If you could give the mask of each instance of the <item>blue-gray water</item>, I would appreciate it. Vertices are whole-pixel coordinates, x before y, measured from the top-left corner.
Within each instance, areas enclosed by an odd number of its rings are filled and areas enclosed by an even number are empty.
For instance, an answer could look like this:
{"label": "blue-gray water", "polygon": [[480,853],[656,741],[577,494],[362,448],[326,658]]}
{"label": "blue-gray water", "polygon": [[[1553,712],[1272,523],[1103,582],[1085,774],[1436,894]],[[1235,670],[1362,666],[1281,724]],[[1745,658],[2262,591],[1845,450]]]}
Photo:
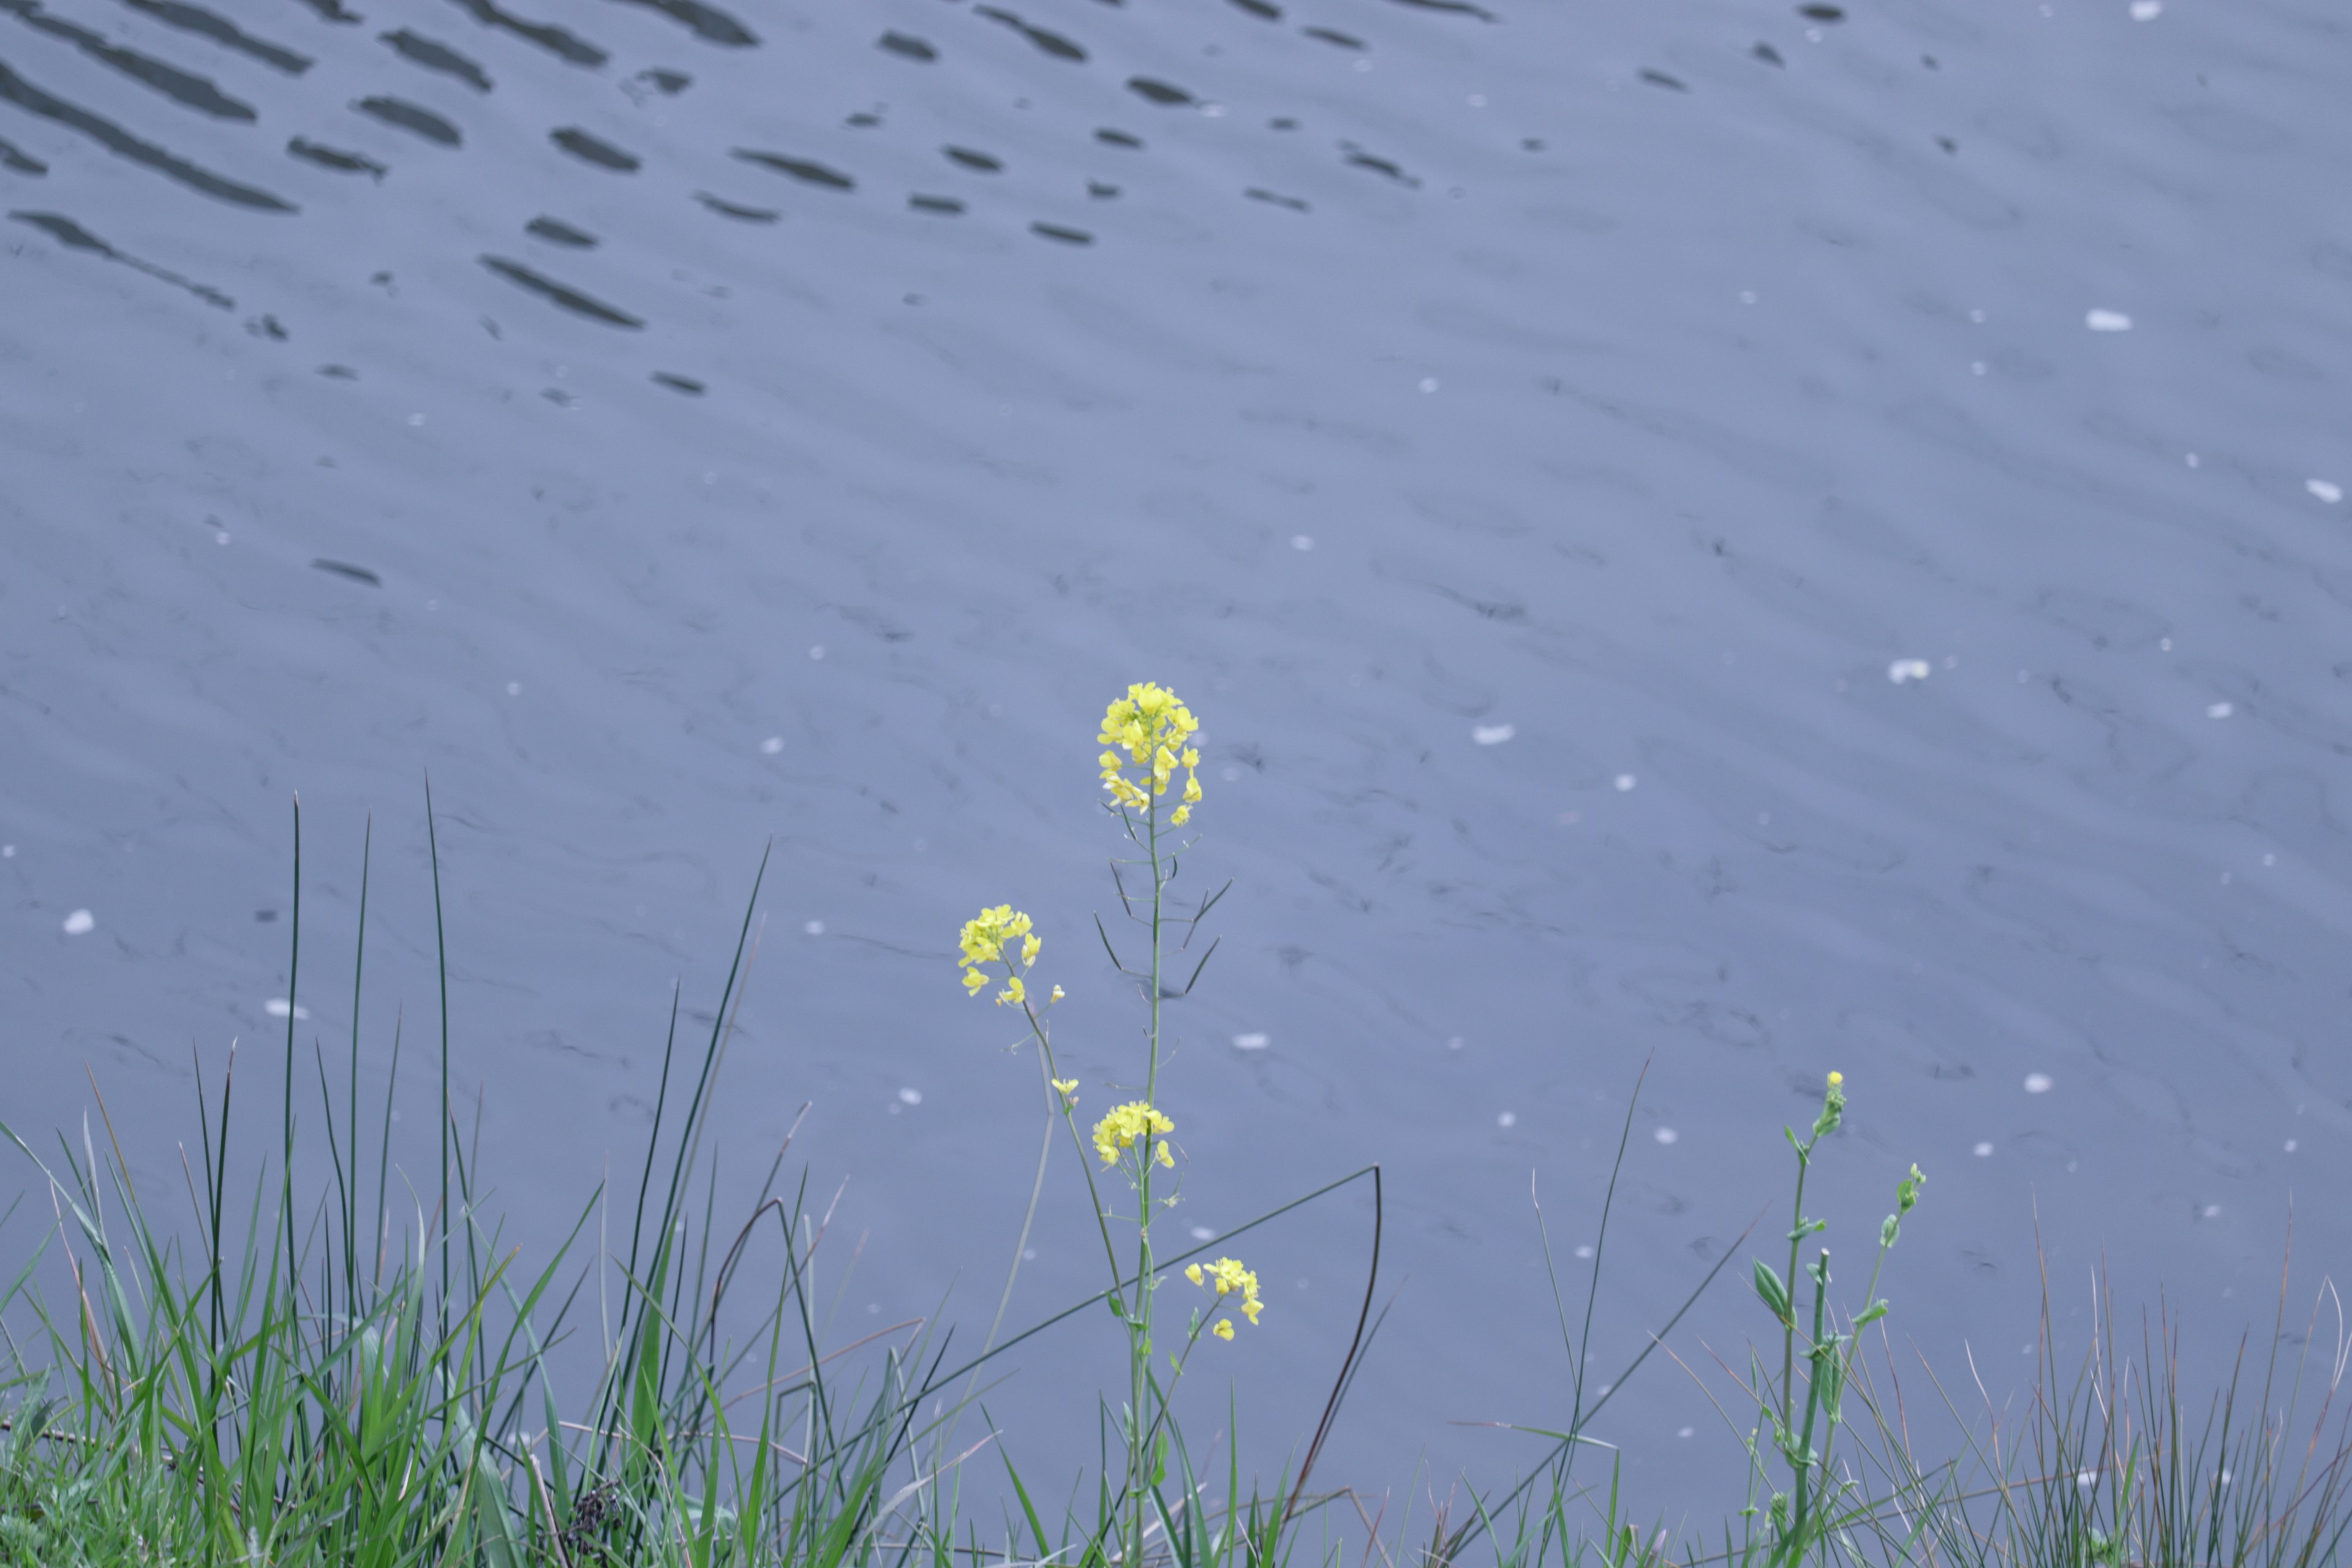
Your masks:
{"label": "blue-gray water", "polygon": [[[1191,1162],[1178,1226],[1219,1228],[1369,1160],[1386,1163],[1392,1311],[1325,1473],[1369,1488],[1508,1470],[1532,1443],[1451,1422],[1563,1420],[1565,1374],[1528,1194],[1536,1171],[1571,1293],[1632,1079],[1654,1056],[1612,1241],[1597,1359],[1617,1363],[1760,1209],[1779,1233],[1786,1147],[1831,1067],[1848,1074],[1852,1120],[1815,1189],[1853,1257],[1914,1159],[1931,1182],[1884,1282],[1905,1342],[2003,1399],[2026,1376],[2042,1246],[2063,1321],[2104,1257],[2127,1315],[2162,1287],[2203,1343],[2267,1320],[2292,1211],[2295,1316],[2344,1255],[2352,1087],[2351,208],[2342,197],[2352,31],[2322,0],[1786,5],[1025,0],[1018,14],[943,0],[781,3],[9,0],[0,6],[0,658],[8,1120],[79,1129],[94,1074],[141,1173],[173,1184],[196,1055],[268,1077],[282,1046],[291,795],[305,805],[304,1041],[343,1042],[363,820],[376,830],[363,1054],[380,1068],[404,1005],[413,1076],[435,1026],[422,779],[439,803],[462,1093],[519,1235],[551,1241],[590,1182],[636,1159],[673,979],[707,1013],[762,843],[775,840],[761,947],[715,1132],[743,1181],[811,1100],[797,1151],[862,1251],[845,1311],[986,1321],[1034,1158],[1037,1085],[1004,1017],[957,986],[952,932],[982,902],[1034,911],[1090,1105],[1133,1058],[1136,1018],[1091,933],[1115,842],[1095,805],[1093,723],[1128,680],[1171,682],[1205,722],[1198,889],[1235,879],[1163,1093]],[[1244,1380],[1251,1450],[1271,1469],[1310,1424],[1357,1305],[1369,1215],[1349,1198],[1250,1238],[1273,1310],[1203,1375]],[[1602,1421],[1646,1507],[1721,1507],[1688,1480],[1734,1468],[1702,1393],[1657,1361]],[[1118,1346],[1091,1317],[1044,1342],[991,1403],[1016,1453],[1057,1468]],[[1098,1284],[1065,1149],[1015,1321]],[[1673,1342],[1697,1366],[1761,1323],[1738,1266]]]}

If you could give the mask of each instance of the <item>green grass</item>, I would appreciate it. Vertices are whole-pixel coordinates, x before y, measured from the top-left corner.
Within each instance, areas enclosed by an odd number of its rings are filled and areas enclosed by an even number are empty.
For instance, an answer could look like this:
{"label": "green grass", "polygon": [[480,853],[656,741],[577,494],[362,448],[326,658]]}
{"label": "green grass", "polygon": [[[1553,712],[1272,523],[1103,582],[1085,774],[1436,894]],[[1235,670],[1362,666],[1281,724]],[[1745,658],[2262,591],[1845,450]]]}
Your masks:
{"label": "green grass", "polygon": [[[822,1568],[1331,1567],[1349,1559],[1381,1568],[1931,1563],[2054,1568],[2337,1563],[2352,1512],[2342,1382],[2351,1355],[2331,1290],[2297,1342],[2284,1317],[2200,1399],[2165,1321],[2120,1336],[2108,1310],[2092,1354],[2064,1372],[2045,1342],[2036,1389],[2012,1409],[1906,1356],[1867,1300],[1845,1318],[1818,1279],[1813,1297],[1758,1284],[1779,1353],[1689,1370],[1717,1396],[1752,1483],[1708,1522],[1641,1513],[1592,1426],[1633,1374],[1672,1374],[1674,1319],[1606,1384],[1585,1366],[1616,1187],[1604,1197],[1592,1276],[1578,1310],[1554,1289],[1571,1392],[1537,1466],[1435,1516],[1387,1515],[1346,1491],[1310,1491],[1313,1467],[1379,1323],[1369,1280],[1356,1341],[1295,1467],[1263,1479],[1245,1469],[1233,1431],[1188,1428],[1164,1405],[1140,1442],[1122,1409],[1097,1403],[1103,1465],[1074,1496],[1045,1500],[994,1443],[974,1394],[1005,1350],[1138,1284],[1130,1278],[951,1366],[940,1334],[920,1324],[845,1341],[830,1326],[838,1290],[824,1225],[778,1160],[747,1210],[724,1218],[702,1136],[756,943],[749,903],[709,1031],[684,1038],[673,1009],[646,1143],[630,1180],[582,1196],[571,1235],[530,1264],[481,1206],[484,1178],[451,1102],[446,947],[437,1042],[425,1067],[441,1091],[433,1185],[415,1191],[394,1170],[390,1110],[404,1058],[395,1037],[385,1082],[362,1082],[357,1027],[340,1061],[298,1056],[292,1016],[274,1078],[276,1148],[250,1149],[249,1065],[197,1084],[196,1144],[177,1190],[142,1190],[100,1106],[97,1129],[47,1151],[0,1127],[47,1179],[41,1239],[16,1255],[0,1302],[0,1564],[665,1565]],[[289,1171],[314,1160],[331,1174],[323,1198],[299,1202]],[[1963,1433],[1951,1455],[1916,1453],[1915,1425]],[[352,1015],[365,980],[365,861]],[[1836,1117],[1799,1140],[1801,1182]],[[298,816],[293,979],[301,977]],[[1790,1257],[1811,1232],[1799,1188]],[[1379,1173],[1349,1174],[1263,1219]]]}

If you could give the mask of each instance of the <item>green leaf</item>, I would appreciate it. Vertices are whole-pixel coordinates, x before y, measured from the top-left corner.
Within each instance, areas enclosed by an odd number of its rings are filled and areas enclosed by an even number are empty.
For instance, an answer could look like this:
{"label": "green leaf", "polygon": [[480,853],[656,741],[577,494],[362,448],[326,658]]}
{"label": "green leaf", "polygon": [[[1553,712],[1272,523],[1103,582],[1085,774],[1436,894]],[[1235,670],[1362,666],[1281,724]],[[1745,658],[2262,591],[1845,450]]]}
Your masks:
{"label": "green leaf", "polygon": [[1854,1327],[1858,1330],[1886,1316],[1890,1310],[1889,1303],[1882,1299],[1870,1304],[1854,1321]]}
{"label": "green leaf", "polygon": [[1786,1284],[1769,1264],[1760,1258],[1754,1260],[1753,1268],[1754,1287],[1759,1297],[1776,1318],[1785,1323],[1792,1321],[1790,1293]]}

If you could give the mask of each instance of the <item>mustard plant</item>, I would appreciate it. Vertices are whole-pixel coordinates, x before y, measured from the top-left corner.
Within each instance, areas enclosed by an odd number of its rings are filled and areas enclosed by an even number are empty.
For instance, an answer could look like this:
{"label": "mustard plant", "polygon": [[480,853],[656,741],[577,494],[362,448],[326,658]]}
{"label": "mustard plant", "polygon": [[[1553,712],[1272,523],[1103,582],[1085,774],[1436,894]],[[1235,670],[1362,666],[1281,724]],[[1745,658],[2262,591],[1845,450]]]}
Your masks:
{"label": "mustard plant", "polygon": [[[993,1002],[1020,1008],[1040,1072],[1048,1127],[1037,1177],[1041,1187],[1055,1126],[1065,1128],[1077,1152],[1111,1282],[1106,1297],[1126,1341],[1128,1389],[1119,1418],[1125,1460],[1118,1506],[1120,1560],[1141,1563],[1158,1488],[1167,1476],[1172,1394],[1202,1337],[1232,1342],[1236,1317],[1255,1326],[1263,1309],[1255,1274],[1232,1257],[1188,1268],[1185,1278],[1206,1294],[1186,1319],[1181,1346],[1157,1361],[1160,1272],[1153,1239],[1154,1220],[1181,1199],[1176,1122],[1158,1102],[1163,1052],[1162,1002],[1189,993],[1215,948],[1205,949],[1180,989],[1167,982],[1223,888],[1181,911],[1171,897],[1193,808],[1202,802],[1196,718],[1173,691],[1143,682],[1108,703],[1097,739],[1104,802],[1132,853],[1112,858],[1113,882],[1125,914],[1146,932],[1145,959],[1133,966],[1123,960],[1097,918],[1097,930],[1116,968],[1137,984],[1147,1012],[1140,1098],[1116,1104],[1081,1132],[1078,1079],[1063,1075],[1053,1042],[1051,1013],[1066,993],[1055,984],[1041,997],[1028,981],[1044,946],[1030,916],[1005,904],[985,909],[961,928],[959,963],[967,992],[976,997],[994,985]],[[1133,1208],[1106,1197],[1104,1177],[1116,1173]]]}

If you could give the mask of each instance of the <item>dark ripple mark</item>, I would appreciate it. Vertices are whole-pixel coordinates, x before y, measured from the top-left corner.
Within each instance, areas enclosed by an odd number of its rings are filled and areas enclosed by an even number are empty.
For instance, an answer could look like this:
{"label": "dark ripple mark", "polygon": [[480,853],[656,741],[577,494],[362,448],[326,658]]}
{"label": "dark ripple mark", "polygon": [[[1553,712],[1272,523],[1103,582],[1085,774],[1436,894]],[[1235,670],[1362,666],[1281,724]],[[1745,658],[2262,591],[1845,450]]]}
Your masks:
{"label": "dark ripple mark", "polygon": [[217,118],[244,121],[257,120],[256,111],[249,106],[221,92],[210,80],[152,58],[110,43],[100,35],[81,26],[43,14],[37,0],[0,0],[0,10],[11,13],[33,28],[69,41],[80,52],[192,109]]}
{"label": "dark ripple mark", "polygon": [[618,0],[618,3],[635,5],[652,9],[680,22],[706,41],[730,47],[756,47],[760,40],[744,24],[721,9],[693,0]]}
{"label": "dark ripple mark", "polygon": [[335,363],[330,363],[318,366],[317,374],[331,379],[355,381],[359,379],[358,373],[351,367]]}
{"label": "dark ripple mark", "polygon": [[1244,195],[1248,198],[1277,205],[1297,212],[1304,213],[1311,210],[1310,204],[1302,198],[1286,195],[1259,187],[1252,187],[1245,190]]}
{"label": "dark ripple mark", "polygon": [[1648,68],[1642,68],[1638,73],[1639,79],[1650,84],[1678,92],[1689,92],[1687,85],[1672,75]]}
{"label": "dark ripple mark", "polygon": [[289,154],[341,173],[365,173],[380,183],[389,170],[387,166],[362,154],[325,146],[298,136],[289,142],[287,150]]}
{"label": "dark ripple mark", "polygon": [[1301,29],[1303,36],[1351,50],[1364,50],[1367,47],[1363,41],[1349,35],[1320,26],[1307,26]]}
{"label": "dark ripple mark", "polygon": [[923,38],[888,30],[877,41],[878,47],[913,60],[927,63],[936,60],[939,53],[935,47]]}
{"label": "dark ripple mark", "polygon": [[949,144],[941,149],[949,159],[964,167],[984,173],[1000,173],[1003,166],[1000,160],[989,154],[972,149]]}
{"label": "dark ripple mark", "polygon": [[1804,4],[1796,7],[1800,15],[1812,21],[1827,24],[1834,24],[1845,19],[1845,12],[1838,5],[1827,4]]}
{"label": "dark ripple mark", "polygon": [[233,22],[204,8],[176,0],[121,0],[122,4],[165,25],[209,38],[224,47],[247,55],[289,75],[300,75],[314,62],[309,58],[246,33]]}
{"label": "dark ripple mark", "polygon": [[1785,59],[1770,43],[1759,41],[1751,51],[1751,57],[1774,66],[1785,68]]}
{"label": "dark ripple mark", "polygon": [[688,395],[697,396],[704,395],[707,389],[705,384],[697,379],[665,372],[654,372],[650,377],[655,383]]}
{"label": "dark ripple mark", "polygon": [[710,210],[728,217],[740,221],[763,224],[773,223],[780,219],[781,214],[774,210],[741,205],[704,192],[695,192],[695,199]]}
{"label": "dark ripple mark", "polygon": [[909,196],[908,205],[911,210],[947,216],[960,216],[965,209],[965,204],[960,199],[949,196],[920,194],[916,194]]}
{"label": "dark ripple mark", "polygon": [[358,14],[345,10],[339,0],[301,0],[323,20],[339,25],[357,25],[365,19]]}
{"label": "dark ripple mark", "polygon": [[1398,183],[1412,188],[1419,188],[1422,181],[1407,173],[1392,161],[1366,152],[1351,143],[1342,142],[1341,146],[1346,155],[1345,161],[1349,166],[1364,168],[1380,174]]}
{"label": "dark ripple mark", "polygon": [[621,173],[635,173],[641,167],[641,161],[635,155],[577,127],[564,127],[550,132],[551,140],[562,149],[588,163]]}
{"label": "dark ripple mark", "polygon": [[1418,8],[1444,13],[1465,15],[1491,23],[1497,19],[1492,13],[1466,0],[1393,0],[1393,3]]}
{"label": "dark ripple mark", "polygon": [[1284,14],[1280,8],[1265,0],[1229,0],[1236,7],[1262,19],[1273,22],[1280,21]]}
{"label": "dark ripple mark", "polygon": [[1196,101],[1189,91],[1159,79],[1139,76],[1129,79],[1126,85],[1129,89],[1155,104],[1173,106],[1190,104]]}
{"label": "dark ripple mark", "polygon": [[1090,178],[1087,183],[1087,191],[1090,198],[1098,199],[1114,199],[1120,195],[1122,188],[1118,185],[1095,180]]}
{"label": "dark ripple mark", "polygon": [[492,80],[478,63],[443,44],[405,28],[382,35],[380,40],[408,60],[426,69],[456,77],[485,94],[492,90]]}
{"label": "dark ripple mark", "polygon": [[47,172],[47,165],[24,153],[4,138],[0,138],[0,167],[5,167],[13,172],[37,176],[45,175]]}
{"label": "dark ripple mark", "polygon": [[310,564],[313,568],[371,586],[382,587],[381,576],[370,568],[329,558],[314,558]]}
{"label": "dark ripple mark", "polygon": [[600,243],[599,237],[543,215],[533,219],[526,227],[526,232],[543,240],[574,248],[593,248]]}
{"label": "dark ripple mark", "polygon": [[635,79],[648,83],[664,95],[673,97],[682,92],[692,84],[693,79],[688,73],[662,68],[648,68],[638,72]]}
{"label": "dark ripple mark", "polygon": [[976,7],[974,14],[1009,27],[1019,33],[1041,51],[1055,58],[1082,63],[1088,58],[1083,47],[1063,36],[1032,25],[1016,14],[995,6],[983,5]]}
{"label": "dark ripple mark", "polygon": [[1036,220],[1030,225],[1032,232],[1043,237],[1075,246],[1089,246],[1095,243],[1095,237],[1086,231]]}
{"label": "dark ripple mark", "polygon": [[772,169],[806,183],[827,188],[846,191],[856,188],[853,177],[820,163],[777,153],[740,148],[731,150],[730,156]]}
{"label": "dark ripple mark", "polygon": [[555,25],[531,22],[504,11],[488,0],[453,0],[480,25],[510,33],[573,64],[593,68],[602,66],[609,58],[606,51]]}
{"label": "dark ripple mark", "polygon": [[234,300],[219,291],[194,282],[175,273],[119,251],[69,218],[55,213],[13,211],[8,217],[43,230],[68,248],[87,252],[130,268],[184,289],[215,307],[226,310],[234,308]]}
{"label": "dark ripple mark", "polygon": [[114,124],[49,94],[19,77],[4,62],[0,62],[0,99],[84,133],[121,157],[151,168],[197,191],[231,204],[270,211],[295,212],[299,208],[267,192],[214,174],[156,146],[135,138]]}
{"label": "dark ripple mark", "polygon": [[539,294],[563,309],[608,324],[631,330],[641,328],[645,321],[548,278],[521,264],[495,256],[484,255],[478,258],[483,266],[523,288]]}
{"label": "dark ripple mark", "polygon": [[462,139],[457,126],[430,110],[389,95],[377,95],[362,100],[352,106],[354,110],[440,144],[454,147],[461,144]]}
{"label": "dark ripple mark", "polygon": [[1145,144],[1140,139],[1128,132],[1111,128],[1098,128],[1095,133],[1096,140],[1108,144],[1131,149],[1140,150]]}

